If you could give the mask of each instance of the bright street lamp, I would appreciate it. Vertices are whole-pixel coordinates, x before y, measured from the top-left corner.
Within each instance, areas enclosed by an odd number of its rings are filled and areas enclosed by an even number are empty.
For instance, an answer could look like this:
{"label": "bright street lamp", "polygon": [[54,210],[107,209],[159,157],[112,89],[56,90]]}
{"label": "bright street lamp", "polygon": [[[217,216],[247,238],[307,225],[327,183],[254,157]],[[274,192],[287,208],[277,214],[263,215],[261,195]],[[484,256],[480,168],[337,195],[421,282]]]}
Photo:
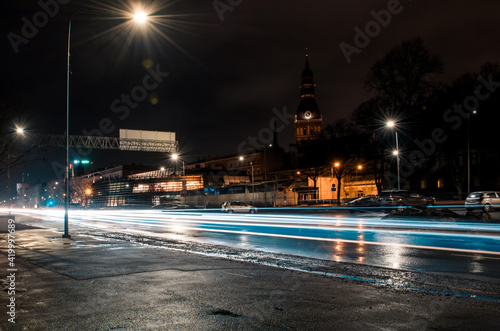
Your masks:
{"label": "bright street lamp", "polygon": [[470,194],[471,190],[470,186],[471,182],[471,176],[470,157],[470,118],[471,114],[473,115],[477,114],[477,110],[473,110],[473,111],[468,113],[467,120],[467,162],[468,182],[468,195]]}
{"label": "bright street lamp", "polygon": [[[179,158],[179,154],[175,153],[171,155],[172,160],[177,161]],[[180,160],[182,161],[183,169],[183,176],[185,176],[185,165],[184,160]]]}
{"label": "bright street lamp", "polygon": [[145,23],[148,19],[148,15],[145,12],[141,11],[137,11],[133,16],[134,21],[141,24]]}
{"label": "bright street lamp", "polygon": [[[251,169],[251,174],[252,178],[251,176],[252,188],[252,193],[256,192],[255,191],[254,182],[254,168],[253,163],[254,162],[250,161]],[[242,156],[240,156],[239,159],[242,163],[244,161],[244,157]]]}
{"label": "bright street lamp", "polygon": [[390,128],[394,128],[395,132],[396,148],[397,149],[393,151],[393,156],[394,154],[397,158],[397,168],[398,186],[398,190],[400,190],[400,157],[399,153],[398,134],[397,129],[394,121],[389,121],[385,124]]}
{"label": "bright street lamp", "polygon": [[358,165],[356,168],[356,182],[358,179],[358,171],[362,170],[363,166],[362,165]]}
{"label": "bright street lamp", "polygon": [[[64,229],[64,233],[61,238],[72,238],[69,234],[68,226],[69,220],[68,212],[69,208],[69,163],[69,124],[70,102],[70,68],[71,46],[71,35],[72,19],[76,14],[87,13],[83,11],[78,11],[72,13],[69,19],[68,26],[67,51],[67,77],[66,100],[66,143],[65,150],[66,148],[65,159],[65,198]],[[144,23],[147,19],[147,15],[142,12],[142,14],[137,13],[132,17],[138,22]],[[91,14],[96,14],[94,13],[88,13]]]}

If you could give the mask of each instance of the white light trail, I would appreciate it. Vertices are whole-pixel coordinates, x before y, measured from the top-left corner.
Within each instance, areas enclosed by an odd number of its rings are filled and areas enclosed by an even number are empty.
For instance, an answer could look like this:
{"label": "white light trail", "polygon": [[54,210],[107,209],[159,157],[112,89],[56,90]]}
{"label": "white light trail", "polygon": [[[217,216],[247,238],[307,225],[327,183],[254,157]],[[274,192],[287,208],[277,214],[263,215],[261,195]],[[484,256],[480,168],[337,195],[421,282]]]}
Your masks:
{"label": "white light trail", "polygon": [[[422,245],[405,242],[390,242],[391,234],[397,234],[405,239],[411,236],[428,236],[435,235],[444,238],[458,238],[462,241],[475,240],[498,240],[500,248],[500,224],[491,223],[447,222],[411,220],[387,220],[344,217],[334,217],[303,215],[273,215],[259,214],[255,215],[245,214],[241,215],[209,212],[165,212],[149,210],[76,210],[71,212],[73,222],[85,222],[85,227],[92,226],[102,228],[110,228],[94,222],[108,223],[127,226],[137,226],[169,230],[175,233],[191,231],[249,235],[304,240],[335,242],[424,249],[449,251],[465,253],[487,254],[500,255],[500,251],[477,250],[473,249]],[[332,231],[338,231],[346,233],[377,233],[386,234],[384,242],[365,240],[363,236],[352,239],[326,237]],[[31,210],[21,209],[13,212],[51,219],[62,220],[64,210]],[[315,231],[316,236],[290,234],[292,229]],[[258,231],[259,228],[263,230],[273,228],[277,229],[272,233]],[[255,231],[249,231],[247,227],[256,227]],[[480,231],[485,233],[472,233]],[[282,229],[285,233],[280,233]]]}

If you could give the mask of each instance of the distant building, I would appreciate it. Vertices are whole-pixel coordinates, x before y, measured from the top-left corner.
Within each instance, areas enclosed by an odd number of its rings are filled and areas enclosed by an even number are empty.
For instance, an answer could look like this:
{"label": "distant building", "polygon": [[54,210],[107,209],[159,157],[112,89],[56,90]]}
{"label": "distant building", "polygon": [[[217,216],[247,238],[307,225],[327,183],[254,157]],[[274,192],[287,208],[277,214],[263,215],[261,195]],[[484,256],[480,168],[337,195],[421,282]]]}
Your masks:
{"label": "distant building", "polygon": [[313,72],[309,67],[308,54],[306,54],[305,68],[302,73],[300,91],[300,101],[296,112],[294,124],[295,124],[295,143],[299,145],[304,142],[315,140],[321,137],[323,119],[316,102],[315,89],[316,85],[313,79]]}
{"label": "distant building", "polygon": [[[289,154],[278,145],[276,122],[272,144],[257,150],[250,150],[242,155],[237,153],[209,156],[195,162],[183,163],[181,172],[178,164],[176,168],[131,168],[127,166],[121,166],[96,172],[85,176],[81,191],[82,195],[89,190],[86,185],[92,184],[89,207],[136,207],[153,206],[162,207],[178,205],[194,207],[220,207],[224,201],[244,201],[259,206],[288,206],[317,203],[331,203],[336,196],[331,189],[333,183],[337,182],[331,177],[319,177],[315,188],[307,176],[307,172],[299,168],[294,161],[303,156],[303,151],[313,142],[321,138],[323,118],[316,101],[313,73],[309,66],[308,55],[306,54],[305,66],[301,76],[300,99],[294,119],[295,144],[291,145]],[[341,199],[363,195],[373,194],[373,182],[365,178],[343,184]]]}

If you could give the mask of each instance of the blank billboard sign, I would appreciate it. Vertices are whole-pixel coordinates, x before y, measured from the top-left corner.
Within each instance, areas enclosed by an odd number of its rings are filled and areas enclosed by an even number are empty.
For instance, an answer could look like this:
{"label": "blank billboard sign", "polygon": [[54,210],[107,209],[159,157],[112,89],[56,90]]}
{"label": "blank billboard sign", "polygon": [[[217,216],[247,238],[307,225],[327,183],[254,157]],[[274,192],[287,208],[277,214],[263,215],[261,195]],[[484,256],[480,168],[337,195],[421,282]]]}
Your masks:
{"label": "blank billboard sign", "polygon": [[149,140],[168,141],[175,142],[175,132],[153,131],[142,130],[120,129],[119,131],[120,139],[136,139]]}
{"label": "blank billboard sign", "polygon": [[142,130],[119,129],[120,150],[139,151],[170,152],[175,152],[177,147],[177,143],[175,139],[175,132],[152,131]]}

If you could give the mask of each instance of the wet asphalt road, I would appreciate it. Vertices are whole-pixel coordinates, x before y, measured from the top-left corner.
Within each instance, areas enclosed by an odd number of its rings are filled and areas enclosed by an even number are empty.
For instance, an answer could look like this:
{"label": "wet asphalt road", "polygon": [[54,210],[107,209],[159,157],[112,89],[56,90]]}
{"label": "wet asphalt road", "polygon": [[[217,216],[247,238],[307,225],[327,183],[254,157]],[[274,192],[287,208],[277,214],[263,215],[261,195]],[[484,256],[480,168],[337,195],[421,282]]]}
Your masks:
{"label": "wet asphalt road", "polygon": [[[75,211],[71,213],[71,228],[84,232],[90,230],[107,231],[201,243],[220,245],[241,249],[257,250],[275,254],[283,254],[341,262],[403,270],[438,273],[476,278],[481,277],[500,279],[500,223],[496,222],[491,223],[463,221],[416,219],[381,219],[385,214],[375,213],[360,213],[353,214],[329,211],[315,214],[268,214],[260,213],[256,215],[192,212],[128,211]],[[60,212],[44,214],[44,222],[49,226],[61,226]]]}

